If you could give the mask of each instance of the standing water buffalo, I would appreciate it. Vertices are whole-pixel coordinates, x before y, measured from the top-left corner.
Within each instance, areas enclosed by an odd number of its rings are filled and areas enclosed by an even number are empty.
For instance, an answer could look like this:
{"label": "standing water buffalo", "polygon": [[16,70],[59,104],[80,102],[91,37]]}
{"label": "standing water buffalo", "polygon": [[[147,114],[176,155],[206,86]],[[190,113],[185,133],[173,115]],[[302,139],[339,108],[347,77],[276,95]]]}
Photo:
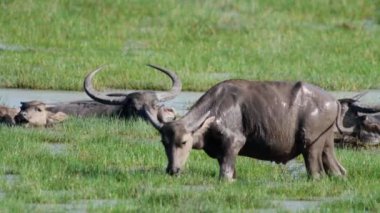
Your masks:
{"label": "standing water buffalo", "polygon": [[284,82],[265,82],[241,80],[227,80],[212,87],[192,106],[185,116],[177,120],[169,122],[161,122],[148,112],[147,116],[156,129],[160,132],[168,161],[166,172],[172,175],[179,173],[188,158],[191,149],[202,149],[211,157],[217,159],[220,167],[220,178],[232,180],[236,177],[235,162],[237,155],[251,157],[263,160],[274,161],[278,163],[285,163],[299,155],[303,155],[307,171],[310,176],[317,178],[326,172],[330,175],[343,176],[347,172],[336,159],[334,149],[334,129],[340,118],[340,104],[333,96],[316,86],[301,82],[294,83]]}
{"label": "standing water buffalo", "polygon": [[101,103],[101,105],[97,104],[100,113],[111,114],[127,118],[138,116],[146,119],[146,114],[145,110],[148,110],[162,121],[169,121],[175,119],[175,112],[173,108],[157,105],[161,102],[175,98],[180,92],[182,87],[182,83],[175,73],[157,66],[151,64],[147,65],[166,74],[172,80],[172,88],[168,91],[137,91],[129,93],[101,93],[95,90],[91,82],[96,73],[102,70],[102,66],[89,73],[84,80],[84,90],[91,98],[97,102]]}

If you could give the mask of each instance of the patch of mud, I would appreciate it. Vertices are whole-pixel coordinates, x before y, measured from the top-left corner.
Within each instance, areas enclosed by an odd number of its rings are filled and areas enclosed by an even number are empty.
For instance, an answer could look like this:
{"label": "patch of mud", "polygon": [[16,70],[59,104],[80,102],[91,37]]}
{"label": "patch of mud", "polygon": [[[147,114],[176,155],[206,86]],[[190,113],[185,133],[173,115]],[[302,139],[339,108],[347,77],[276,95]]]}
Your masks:
{"label": "patch of mud", "polygon": [[357,30],[372,31],[376,31],[380,30],[380,25],[375,21],[377,20],[369,19],[365,19],[365,20],[349,22],[350,21],[346,21],[335,23],[329,23],[325,24],[321,23],[304,23],[300,25],[300,27],[314,30],[323,31],[338,29],[349,30]]}
{"label": "patch of mud", "polygon": [[66,144],[58,143],[49,143],[45,145],[49,152],[50,153],[53,155],[60,155],[65,154],[67,149],[67,145]]}

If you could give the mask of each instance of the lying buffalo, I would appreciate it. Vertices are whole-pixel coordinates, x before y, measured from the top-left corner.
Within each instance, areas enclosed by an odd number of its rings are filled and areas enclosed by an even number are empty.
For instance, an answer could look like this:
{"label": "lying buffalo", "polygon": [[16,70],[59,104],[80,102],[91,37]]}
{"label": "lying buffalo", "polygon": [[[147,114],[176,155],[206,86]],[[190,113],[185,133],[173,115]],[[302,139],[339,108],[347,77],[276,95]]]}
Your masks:
{"label": "lying buffalo", "polygon": [[15,108],[10,108],[5,106],[1,106],[0,104],[0,124],[5,124],[11,126],[16,124],[15,120],[14,119],[17,114],[20,110]]}
{"label": "lying buffalo", "polygon": [[138,91],[127,93],[102,93],[95,90],[91,82],[96,73],[102,70],[102,66],[89,73],[84,80],[84,90],[92,99],[101,104],[90,103],[90,105],[98,105],[93,107],[90,113],[106,114],[107,115],[111,114],[127,118],[138,116],[146,119],[146,114],[145,110],[149,110],[151,114],[157,117],[163,121],[173,120],[175,116],[175,112],[173,108],[160,106],[159,103],[175,98],[180,92],[182,87],[182,83],[178,77],[174,72],[149,64],[149,66],[167,75],[172,80],[172,88],[168,91]]}
{"label": "lying buffalo", "polygon": [[337,126],[336,137],[337,143],[351,144],[372,145],[376,145],[380,143],[380,113],[380,106],[365,106],[358,101],[358,98],[346,98],[338,100],[341,106],[340,118],[340,125]]}
{"label": "lying buffalo", "polygon": [[155,115],[159,121],[165,122],[173,120],[176,116],[174,108],[164,106],[158,104],[161,102],[172,99],[180,93],[182,86],[181,82],[175,73],[157,66],[148,65],[160,71],[169,76],[172,81],[172,86],[170,90],[165,92],[153,91],[139,91],[128,93],[106,93],[104,94],[96,91],[91,83],[94,75],[102,69],[101,67],[89,73],[84,80],[84,88],[86,92],[93,100],[84,100],[69,102],[46,104],[40,101],[22,102],[21,110],[17,117],[16,122],[18,124],[22,124],[26,126],[49,126],[54,123],[62,121],[66,119],[68,115],[82,117],[90,117],[94,116],[103,117],[108,117],[113,116],[127,119],[138,116],[139,117],[145,118],[145,113],[142,106],[147,106],[151,113]]}
{"label": "lying buffalo", "polygon": [[51,126],[56,123],[62,122],[64,120],[68,118],[68,115],[62,112],[52,112],[48,110],[45,103],[38,101],[32,101],[28,102],[21,102],[20,112],[16,115],[14,119],[17,125],[23,125],[29,127],[46,127]]}
{"label": "lying buffalo", "polygon": [[[68,115],[78,117],[109,117],[126,118],[130,118],[139,115],[137,114],[127,114],[125,109],[129,107],[129,105],[123,106],[118,105],[116,106],[103,104],[92,100],[80,100],[76,101],[68,102],[54,103],[46,104],[46,110],[56,113],[59,112],[63,112]],[[157,112],[158,119],[163,121],[167,121],[174,120],[176,113],[174,108],[165,106],[160,106],[158,105],[154,108]]]}
{"label": "lying buffalo", "polygon": [[[299,155],[303,155],[307,171],[310,176],[316,178],[325,173],[329,175],[344,176],[346,171],[336,158],[334,148],[334,128],[342,124],[340,111],[342,106],[332,95],[316,86],[301,82],[294,83],[284,82],[265,82],[241,80],[227,80],[216,85],[207,91],[190,109],[182,118],[169,122],[161,122],[148,111],[147,116],[156,129],[160,132],[168,161],[166,172],[172,175],[179,173],[188,158],[191,149],[202,149],[211,157],[217,159],[220,167],[220,178],[232,180],[236,177],[235,164],[237,155],[247,156],[263,160],[274,161],[278,163],[285,163]],[[341,132],[345,130],[344,126],[339,128]]]}

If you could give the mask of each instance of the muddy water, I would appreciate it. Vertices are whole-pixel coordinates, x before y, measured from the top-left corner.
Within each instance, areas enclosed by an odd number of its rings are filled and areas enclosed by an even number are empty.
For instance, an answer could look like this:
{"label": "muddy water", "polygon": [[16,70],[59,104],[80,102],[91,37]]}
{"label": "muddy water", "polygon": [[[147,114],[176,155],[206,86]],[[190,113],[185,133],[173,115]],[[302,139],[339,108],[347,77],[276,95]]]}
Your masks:
{"label": "muddy water", "polygon": [[[91,100],[84,92],[70,91],[62,91],[40,90],[14,89],[0,89],[0,104],[2,104],[11,107],[19,107],[21,101],[28,101],[37,100],[42,101],[46,103],[50,103],[65,102],[83,100]],[[175,108],[179,114],[183,114],[187,110],[189,106],[197,100],[202,94],[198,92],[183,92],[174,99],[165,102],[165,105],[171,106]]]}
{"label": "muddy water", "polygon": [[[48,103],[64,102],[68,101],[87,100],[91,100],[84,92],[72,91],[62,91],[40,90],[14,89],[0,89],[0,103],[12,107],[19,107],[21,101],[25,101],[38,100]],[[181,92],[176,98],[169,101],[165,102],[165,105],[171,106],[175,108],[180,115],[187,111],[188,107],[192,105],[203,93],[199,92]],[[360,99],[361,102],[369,104],[380,103],[380,90],[369,90],[367,94]],[[352,97],[360,93],[358,92],[349,92],[335,91],[331,93],[337,98],[345,98]]]}

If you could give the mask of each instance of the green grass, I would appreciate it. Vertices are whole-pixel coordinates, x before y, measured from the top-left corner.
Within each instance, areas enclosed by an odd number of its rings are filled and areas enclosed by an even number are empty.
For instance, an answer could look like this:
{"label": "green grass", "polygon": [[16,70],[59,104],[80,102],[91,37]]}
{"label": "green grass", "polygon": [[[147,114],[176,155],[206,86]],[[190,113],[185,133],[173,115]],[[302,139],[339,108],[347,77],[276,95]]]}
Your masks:
{"label": "green grass", "polygon": [[[211,211],[234,211],[238,212],[274,208],[281,210],[281,206],[271,201],[291,200],[314,201],[320,202],[319,211],[375,211],[379,209],[380,193],[379,183],[380,171],[378,164],[380,157],[378,150],[369,150],[357,151],[341,149],[337,152],[338,157],[349,173],[347,179],[326,178],[316,181],[309,180],[304,171],[291,172],[286,166],[240,157],[237,163],[238,178],[236,182],[228,183],[218,181],[218,166],[216,161],[210,158],[202,151],[192,151],[183,174],[176,178],[165,174],[166,159],[163,148],[159,141],[159,135],[151,126],[142,121],[127,121],[100,119],[73,119],[49,129],[33,129],[0,127],[0,191],[4,194],[0,201],[0,211],[5,212],[41,210],[49,211],[80,208],[86,208],[102,212],[116,211],[171,212],[184,211],[188,212]],[[64,144],[60,151],[51,151],[52,144]],[[83,207],[83,202],[105,202],[101,205],[91,204]],[[298,158],[299,165],[303,165],[302,158]]]}
{"label": "green grass", "polygon": [[[144,66],[148,63],[156,64],[176,71],[182,80],[184,90],[204,91],[216,82],[229,78],[238,78],[262,80],[301,80],[317,84],[328,90],[359,90],[380,88],[380,0],[314,0],[310,1],[294,0],[221,1],[75,0],[1,0],[0,8],[0,87],[65,90],[81,90],[84,76],[99,65],[108,64],[107,70],[95,78],[97,88],[164,89],[171,85],[165,77]],[[100,212],[122,212],[126,211],[153,212],[230,212],[251,212],[258,209],[273,209],[287,211],[272,201],[293,200],[320,201],[319,210],[325,212],[376,212],[380,207],[380,175],[378,150],[337,150],[338,157],[349,173],[347,179],[325,178],[318,181],[308,180],[304,172],[294,174],[286,167],[241,157],[237,164],[238,180],[233,183],[219,182],[217,162],[199,151],[193,151],[183,174],[179,177],[171,177],[165,174],[166,158],[157,133],[147,123],[100,119],[72,119],[63,124],[49,129],[0,128],[0,212],[60,212],[80,210],[84,208]],[[50,151],[55,145],[59,151]]]}
{"label": "green grass", "polygon": [[2,0],[0,4],[0,87],[15,87],[41,89],[81,90],[84,75],[101,64],[109,64],[107,71],[99,76],[96,83],[99,88],[108,87],[142,89],[166,89],[171,84],[161,75],[152,72],[144,65],[151,62],[176,71],[183,81],[185,90],[194,90],[203,91],[219,81],[229,78],[238,78],[264,80],[302,80],[317,84],[328,90],[356,90],[380,88],[379,62],[380,54],[380,0],[342,0],[334,1],[322,0],[304,1],[300,0],[212,1],[178,1],[168,0],[160,1],[70,0]]}

